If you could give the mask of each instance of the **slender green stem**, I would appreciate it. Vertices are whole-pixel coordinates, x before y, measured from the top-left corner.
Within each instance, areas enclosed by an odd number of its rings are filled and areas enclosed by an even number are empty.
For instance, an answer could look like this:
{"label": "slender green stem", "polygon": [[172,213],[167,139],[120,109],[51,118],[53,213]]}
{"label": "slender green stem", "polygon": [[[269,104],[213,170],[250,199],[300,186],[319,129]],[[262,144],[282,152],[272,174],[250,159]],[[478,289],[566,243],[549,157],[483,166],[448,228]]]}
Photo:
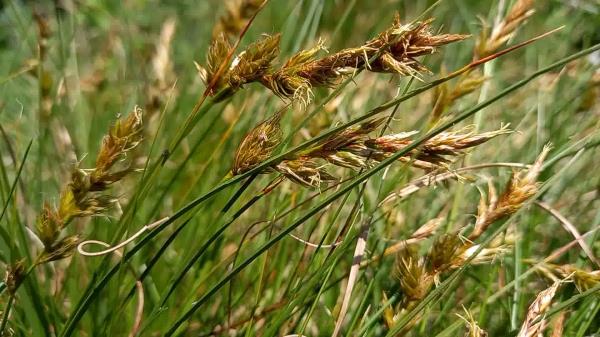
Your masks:
{"label": "slender green stem", "polygon": [[4,336],[4,331],[7,324],[8,319],[14,300],[14,295],[11,294],[8,299],[8,301],[4,310],[3,317],[2,315],[2,320],[0,323],[0,336]]}

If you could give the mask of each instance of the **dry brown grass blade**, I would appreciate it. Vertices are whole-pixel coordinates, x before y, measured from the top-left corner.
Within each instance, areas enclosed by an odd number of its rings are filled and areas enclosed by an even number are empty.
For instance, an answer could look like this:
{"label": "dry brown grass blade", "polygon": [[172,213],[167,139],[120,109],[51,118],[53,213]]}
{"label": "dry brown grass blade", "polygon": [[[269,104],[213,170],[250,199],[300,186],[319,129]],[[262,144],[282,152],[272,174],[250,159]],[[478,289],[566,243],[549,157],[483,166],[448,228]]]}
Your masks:
{"label": "dry brown grass blade", "polygon": [[356,244],[347,285],[345,290],[341,308],[337,319],[332,337],[335,337],[339,334],[350,303],[352,292],[357,279],[360,266],[366,248],[366,244],[370,227],[370,219],[365,221],[361,227],[361,231]]}

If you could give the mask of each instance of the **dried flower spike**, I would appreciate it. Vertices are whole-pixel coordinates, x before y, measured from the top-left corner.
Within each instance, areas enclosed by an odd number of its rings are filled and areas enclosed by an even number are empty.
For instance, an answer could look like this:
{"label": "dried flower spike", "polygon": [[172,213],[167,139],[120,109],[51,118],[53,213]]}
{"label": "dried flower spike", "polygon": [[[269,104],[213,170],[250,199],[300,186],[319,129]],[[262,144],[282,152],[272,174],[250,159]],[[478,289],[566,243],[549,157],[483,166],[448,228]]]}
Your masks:
{"label": "dried flower spike", "polygon": [[491,224],[500,219],[514,213],[520,209],[524,203],[537,193],[539,185],[537,181],[543,162],[551,147],[546,145],[533,165],[525,172],[522,171],[513,173],[502,195],[498,199],[495,195],[495,192],[491,186],[489,194],[490,194],[489,203],[481,199],[478,211],[477,219],[473,230],[469,237],[470,240],[474,240],[480,236]]}
{"label": "dried flower spike", "polygon": [[235,91],[242,87],[244,84],[257,81],[265,75],[271,70],[271,65],[273,61],[279,54],[279,49],[280,33],[273,35],[266,35],[260,40],[251,44],[241,53],[235,58],[227,74],[226,79],[231,90]]}
{"label": "dried flower spike", "polygon": [[6,286],[9,293],[14,295],[16,291],[22,282],[25,276],[26,271],[25,268],[25,260],[23,259],[9,265],[7,267],[5,275],[4,282]]}
{"label": "dried flower spike", "polygon": [[227,37],[232,38],[238,35],[246,25],[252,16],[260,7],[264,0],[230,0],[225,1],[226,9],[226,13],[220,17],[219,21],[215,25],[212,33],[213,39],[215,39],[222,35]]}
{"label": "dried flower spike", "polygon": [[400,287],[405,298],[405,302],[417,301],[424,298],[433,285],[434,277],[428,272],[425,260],[417,255],[415,251],[409,247],[405,249],[401,250],[397,256],[396,269],[396,274],[400,281]]}
{"label": "dried flower spike", "polygon": [[522,25],[525,20],[535,13],[533,9],[534,1],[532,0],[517,0],[502,21],[495,27],[489,36],[489,29],[483,29],[476,45],[476,58],[482,58],[490,55],[497,51],[503,44],[510,40],[518,28]]}
{"label": "dried flower spike", "polygon": [[127,166],[123,168],[117,168],[117,164],[125,159],[128,153],[138,145],[142,138],[142,110],[136,107],[124,120],[118,119],[103,139],[96,161],[96,167],[92,169],[84,169],[76,168],[72,173],[70,182],[66,185],[61,193],[59,204],[56,209],[46,203],[37,219],[36,226],[37,235],[44,245],[44,249],[34,263],[39,264],[62,259],[69,256],[80,240],[76,235],[60,238],[61,233],[74,218],[88,217],[104,213],[114,201],[112,197],[101,193],[108,189],[110,185],[120,180],[133,170]]}
{"label": "dried flower spike", "polygon": [[536,298],[529,308],[525,319],[517,336],[518,337],[535,337],[542,333],[545,326],[543,319],[542,319],[549,308],[558,288],[562,283],[558,281],[551,286],[538,294]]}
{"label": "dried flower spike", "polygon": [[392,26],[360,47],[344,49],[338,52],[319,59],[314,58],[315,54],[323,48],[321,43],[311,50],[301,52],[295,55],[286,62],[281,69],[263,78],[262,83],[280,97],[285,98],[299,98],[304,101],[310,100],[312,87],[331,87],[337,84],[344,75],[360,70],[367,70],[372,72],[393,73],[405,76],[417,76],[422,72],[428,70],[415,58],[425,55],[434,53],[439,46],[465,39],[466,35],[450,34],[435,35],[431,33],[430,26],[432,20],[407,24],[402,24],[397,15]]}
{"label": "dried flower spike", "polygon": [[270,157],[276,147],[280,144],[282,136],[282,132],[280,128],[280,122],[283,112],[283,110],[276,113],[272,116],[255,127],[247,134],[238,147],[236,151],[233,165],[231,171],[232,175],[239,175],[255,167]]}

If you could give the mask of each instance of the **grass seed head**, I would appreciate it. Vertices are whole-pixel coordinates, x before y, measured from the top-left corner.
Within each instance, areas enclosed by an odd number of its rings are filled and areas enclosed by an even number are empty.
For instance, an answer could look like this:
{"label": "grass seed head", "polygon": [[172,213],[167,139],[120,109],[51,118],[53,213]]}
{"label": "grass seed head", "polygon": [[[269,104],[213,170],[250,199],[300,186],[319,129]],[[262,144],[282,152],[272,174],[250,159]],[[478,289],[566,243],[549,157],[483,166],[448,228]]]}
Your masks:
{"label": "grass seed head", "polygon": [[469,237],[470,240],[474,240],[480,236],[491,224],[500,219],[513,214],[521,208],[525,202],[535,195],[538,191],[539,185],[537,178],[539,174],[544,160],[551,148],[550,146],[545,146],[533,165],[529,169],[516,172],[513,173],[505,188],[504,192],[497,199],[492,185],[490,185],[488,203],[484,200],[483,195],[480,201],[476,222],[473,230]]}
{"label": "grass seed head", "polygon": [[221,34],[213,39],[206,55],[206,66],[202,67],[199,67],[200,75],[203,81],[207,87],[212,84],[209,92],[210,96],[215,94],[225,87],[226,82],[224,79],[227,75],[226,69],[219,75],[219,68],[221,67],[222,63],[226,61],[229,53],[231,51],[232,47],[225,35]]}
{"label": "grass seed head", "polygon": [[115,170],[115,166],[119,161],[124,160],[128,152],[134,149],[142,140],[142,111],[137,107],[124,119],[118,119],[103,139],[99,153],[96,159],[96,167],[92,169],[83,169],[77,168],[72,172],[70,181],[63,189],[60,196],[59,204],[56,210],[47,203],[43,207],[36,221],[36,232],[44,247],[37,260],[38,264],[61,259],[70,255],[72,250],[78,242],[78,237],[72,236],[59,239],[62,230],[75,218],[89,217],[105,213],[114,202],[113,198],[100,192],[107,190],[110,185],[122,179],[133,170],[128,167]]}
{"label": "grass seed head", "polygon": [[42,264],[63,259],[71,256],[80,241],[79,236],[75,235],[71,235],[64,238],[60,240],[50,247],[46,247],[44,251],[38,257],[35,264]]}
{"label": "grass seed head", "polygon": [[545,326],[543,318],[550,307],[553,299],[561,283],[560,281],[556,281],[553,285],[539,293],[536,298],[532,303],[529,308],[525,319],[517,336],[518,337],[531,337],[538,336],[542,333]]}
{"label": "grass seed head", "polygon": [[5,274],[4,282],[7,288],[7,290],[10,294],[14,295],[16,291],[22,282],[25,277],[26,272],[25,263],[25,259],[20,260],[15,262],[8,265]]}
{"label": "grass seed head", "polygon": [[428,69],[418,61],[417,57],[434,53],[439,46],[462,40],[468,36],[456,34],[432,34],[430,25],[433,20],[429,20],[403,25],[397,16],[392,25],[373,39],[358,47],[345,49],[318,59],[314,58],[315,54],[323,48],[321,42],[315,48],[297,53],[277,71],[264,77],[262,83],[282,98],[292,98],[307,102],[311,100],[311,91],[313,87],[332,87],[338,84],[345,75],[360,70],[367,70],[372,72],[393,73],[405,76],[417,76]]}
{"label": "grass seed head", "polygon": [[279,48],[280,34],[274,35],[266,35],[260,40],[251,44],[241,53],[234,59],[233,63],[228,72],[226,79],[232,91],[237,90],[245,84],[259,80],[270,71],[273,60],[279,55]]}
{"label": "grass seed head", "polygon": [[225,36],[228,38],[233,38],[238,35],[245,27],[252,16],[260,7],[264,0],[229,0],[225,2],[226,8],[226,13],[220,17],[218,21],[213,28],[212,35],[214,40],[220,36]]}
{"label": "grass seed head", "polygon": [[462,266],[463,258],[463,252],[467,249],[467,245],[463,241],[457,234],[449,233],[440,236],[433,244],[430,251],[427,259],[430,265],[430,268],[433,273],[437,275],[448,270]]}
{"label": "grass seed head", "polygon": [[[409,162],[416,167],[426,169],[444,168],[446,164],[452,161],[447,157],[452,157],[460,155],[467,149],[481,144],[499,135],[510,133],[511,131],[506,126],[494,131],[476,134],[469,128],[451,132],[443,132],[424,142],[420,148],[414,150],[399,160]],[[374,152],[374,157],[381,160],[392,155],[396,152],[400,151],[413,142],[412,138],[418,131],[413,131],[379,137],[365,142],[366,147]],[[414,157],[413,161],[409,160]]]}
{"label": "grass seed head", "polygon": [[492,29],[491,36],[488,28],[483,29],[477,41],[475,50],[477,58],[482,58],[490,55],[497,51],[500,47],[513,37],[518,28],[523,25],[524,21],[534,14],[534,0],[517,0],[513,5],[507,14],[499,24]]}
{"label": "grass seed head", "polygon": [[234,161],[231,171],[232,175],[239,175],[255,167],[270,157],[275,148],[280,144],[282,137],[282,132],[280,126],[280,122],[282,115],[282,111],[280,111],[258,125],[247,134],[238,147],[235,154]]}
{"label": "grass seed head", "polygon": [[407,248],[400,251],[396,259],[396,265],[395,272],[400,282],[400,287],[405,298],[405,302],[417,301],[424,298],[433,285],[433,276],[428,272],[425,260],[417,255],[417,254],[411,247],[405,247]]}
{"label": "grass seed head", "polygon": [[37,218],[36,223],[36,231],[38,237],[45,247],[51,247],[56,241],[64,225],[62,219],[58,213],[53,210],[49,204],[45,203],[40,213]]}
{"label": "grass seed head", "polygon": [[96,160],[96,166],[89,176],[91,189],[95,191],[106,189],[107,186],[123,178],[123,177],[131,171],[127,168],[122,171],[112,172],[111,169],[118,162],[126,158],[127,153],[136,147],[142,139],[142,129],[143,125],[142,118],[142,111],[137,105],[132,112],[123,120],[119,117],[102,141],[102,145]]}

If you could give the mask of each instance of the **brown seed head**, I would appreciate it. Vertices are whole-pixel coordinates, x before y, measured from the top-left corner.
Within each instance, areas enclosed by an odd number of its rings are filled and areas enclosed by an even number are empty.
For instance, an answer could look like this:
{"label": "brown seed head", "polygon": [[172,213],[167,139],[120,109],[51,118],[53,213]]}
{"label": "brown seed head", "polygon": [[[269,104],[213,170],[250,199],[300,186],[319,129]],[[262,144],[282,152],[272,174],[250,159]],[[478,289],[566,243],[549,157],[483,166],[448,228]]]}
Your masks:
{"label": "brown seed head", "polygon": [[271,65],[273,61],[279,54],[279,49],[280,33],[273,35],[266,35],[260,40],[251,44],[241,53],[235,58],[226,78],[228,84],[232,91],[237,90],[245,84],[259,80],[271,70]]}
{"label": "brown seed head", "polygon": [[523,25],[524,21],[534,13],[534,0],[517,0],[511,8],[503,20],[496,26],[494,28],[490,36],[489,33],[489,29],[485,28],[482,31],[476,45],[476,58],[482,58],[490,55],[497,51],[502,45],[512,38],[518,28]]}
{"label": "brown seed head", "polygon": [[22,282],[25,277],[25,260],[23,259],[18,261],[7,266],[4,281],[5,285],[6,283],[7,290],[10,294],[14,295],[16,291]]}
{"label": "brown seed head", "polygon": [[431,271],[435,274],[439,274],[448,270],[456,268],[461,266],[463,261],[463,253],[468,247],[457,234],[444,234],[437,239],[432,246],[427,259],[430,265]]}
{"label": "brown seed head", "polygon": [[218,73],[222,63],[226,61],[229,53],[232,47],[225,35],[221,34],[213,39],[210,46],[209,46],[206,58],[206,67],[199,67],[200,75],[207,87],[212,84],[209,93],[212,96],[225,87],[226,82],[224,79],[227,75],[227,68],[220,74]]}
{"label": "brown seed head", "polygon": [[397,16],[392,26],[360,47],[344,49],[338,52],[319,59],[314,59],[316,52],[322,48],[321,44],[311,50],[300,52],[293,57],[279,70],[263,78],[262,83],[282,98],[299,98],[305,102],[310,100],[312,87],[331,87],[337,85],[344,75],[360,70],[366,70],[374,72],[393,73],[405,76],[416,76],[427,69],[415,58],[425,55],[434,53],[439,46],[465,39],[468,36],[453,34],[434,35],[430,29],[431,20],[402,25]]}
{"label": "brown seed head", "polygon": [[64,224],[60,215],[55,212],[47,203],[45,203],[40,214],[38,216],[36,223],[36,229],[37,235],[40,240],[44,245],[44,247],[51,247],[55,242],[60,234]]}
{"label": "brown seed head", "polygon": [[[426,169],[433,169],[442,167],[450,161],[449,156],[452,157],[462,154],[464,150],[481,144],[499,135],[510,133],[508,126],[503,126],[499,130],[477,134],[468,128],[457,131],[449,132],[443,132],[424,142],[421,147],[412,151],[400,160],[409,162],[416,167]],[[374,157],[380,160],[390,156],[396,152],[400,151],[413,142],[410,138],[417,133],[417,131],[412,131],[379,137],[365,142],[366,147],[374,152]]]}
{"label": "brown seed head", "polygon": [[504,191],[500,197],[496,198],[492,184],[489,190],[489,202],[487,202],[481,197],[477,218],[473,231],[469,236],[469,240],[474,240],[480,236],[491,224],[500,219],[513,214],[521,208],[525,202],[537,193],[539,186],[537,179],[541,169],[543,162],[551,147],[546,145],[533,165],[528,170],[513,173],[506,186]]}
{"label": "brown seed head", "polygon": [[222,35],[231,38],[237,36],[247,24],[252,16],[260,7],[264,0],[229,0],[225,2],[226,8],[226,13],[220,17],[218,22],[215,25],[212,33],[213,39],[215,39]]}
{"label": "brown seed head", "polygon": [[405,302],[417,301],[424,298],[433,285],[433,277],[427,270],[425,260],[419,257],[414,250],[409,247],[399,252],[396,261],[396,274],[400,282],[400,287],[405,297]]}
{"label": "brown seed head", "polygon": [[272,153],[281,141],[282,136],[282,132],[279,125],[283,111],[279,111],[271,117],[258,125],[247,134],[238,147],[235,154],[234,163],[231,172],[234,175],[238,175],[248,171],[261,163],[270,157]]}
{"label": "brown seed head", "polygon": [[66,258],[72,255],[73,252],[79,243],[81,241],[77,235],[72,235],[64,238],[59,241],[51,247],[46,248],[38,257],[35,264],[41,264]]}
{"label": "brown seed head", "polygon": [[543,330],[545,326],[543,320],[540,320],[548,310],[558,289],[562,282],[558,281],[551,286],[538,294],[536,298],[530,306],[527,313],[526,317],[518,334],[517,337],[533,337],[538,336],[543,333]]}

